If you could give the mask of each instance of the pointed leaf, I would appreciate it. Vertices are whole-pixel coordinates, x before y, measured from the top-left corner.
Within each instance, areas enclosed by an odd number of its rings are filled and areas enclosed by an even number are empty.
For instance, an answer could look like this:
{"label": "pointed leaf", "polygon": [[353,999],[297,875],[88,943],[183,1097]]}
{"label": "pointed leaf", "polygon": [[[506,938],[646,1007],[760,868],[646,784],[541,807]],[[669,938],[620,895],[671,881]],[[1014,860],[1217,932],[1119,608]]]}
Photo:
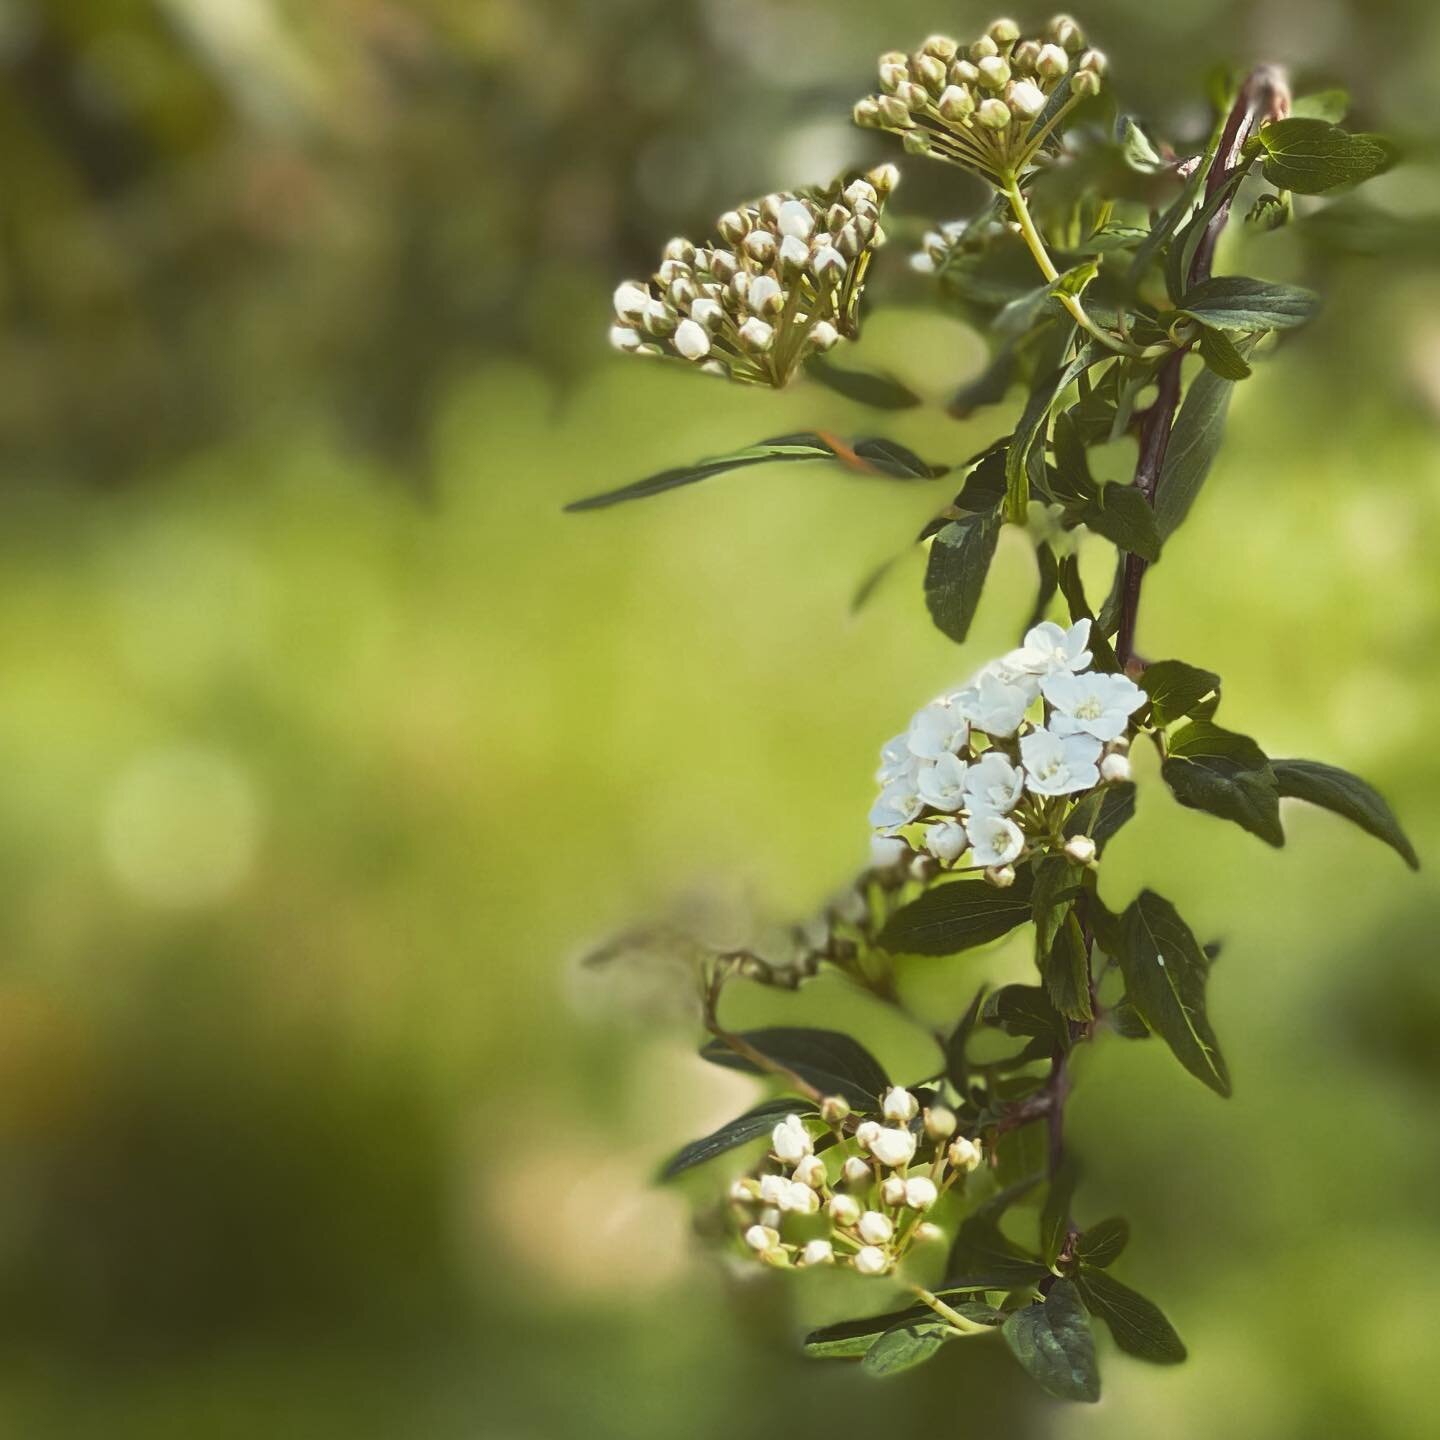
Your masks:
{"label": "pointed leaf", "polygon": [[1043,1038],[1053,1048],[1065,1048],[1069,1042],[1069,1031],[1063,1016],[1059,1013],[1042,987],[1018,984],[1001,986],[987,997],[981,1011],[981,1021],[1014,1036]]}
{"label": "pointed leaf", "polygon": [[1081,511],[1081,518],[1091,530],[1109,540],[1121,549],[1135,554],[1152,563],[1159,559],[1162,542],[1154,511],[1140,490],[1129,483],[1112,483],[1097,486],[1095,498]]}
{"label": "pointed leaf", "polygon": [[1250,377],[1253,372],[1251,367],[1224,330],[1207,327],[1201,330],[1198,342],[1198,349],[1208,369],[1222,379],[1237,382]]}
{"label": "pointed leaf", "polygon": [[1090,1266],[1105,1267],[1114,1262],[1124,1250],[1129,1241],[1130,1229],[1128,1221],[1119,1217],[1112,1217],[1102,1221],[1084,1231],[1076,1243],[1075,1252],[1078,1259]]}
{"label": "pointed leaf", "polygon": [[1071,1210],[1078,1176],[1074,1164],[1065,1164],[1049,1186],[1039,1221],[1040,1255],[1048,1266],[1053,1266],[1065,1247],[1071,1232]]}
{"label": "pointed leaf", "polygon": [[[865,438],[856,441],[850,451],[869,472],[900,480],[930,480],[948,474],[948,467],[930,464],[902,445],[884,438]],[[847,459],[842,450],[837,452],[838,458]]]}
{"label": "pointed leaf", "polygon": [[898,1374],[913,1368],[933,1357],[947,1341],[956,1338],[961,1333],[930,1311],[928,1319],[919,1319],[898,1325],[879,1336],[865,1353],[861,1368],[868,1375],[879,1378]]}
{"label": "pointed leaf", "polygon": [[1207,368],[1194,378],[1187,391],[1170,438],[1154,495],[1158,531],[1164,542],[1185,519],[1207,477],[1223,440],[1226,421],[1236,382],[1224,379]]}
{"label": "pointed leaf", "polygon": [[763,1103],[709,1134],[686,1145],[667,1162],[661,1172],[661,1180],[668,1180],[719,1155],[769,1133],[786,1115],[812,1113],[815,1107],[809,1102],[788,1096]]}
{"label": "pointed leaf", "polygon": [[1193,721],[1171,738],[1168,756],[1162,764],[1162,776],[1180,804],[1232,821],[1278,849],[1284,844],[1276,779],[1268,759],[1253,740],[1202,719]]}
{"label": "pointed leaf", "polygon": [[1150,698],[1152,719],[1157,726],[1167,726],[1177,719],[1193,715],[1201,703],[1212,695],[1218,695],[1221,685],[1220,677],[1213,672],[1176,660],[1164,660],[1149,664],[1138,682]]}
{"label": "pointed leaf", "polygon": [[1033,1286],[1050,1274],[1048,1267],[1038,1259],[1010,1241],[991,1218],[978,1215],[969,1218],[962,1224],[952,1251],[945,1284],[947,1289],[979,1288],[1012,1290]]}
{"label": "pointed leaf", "polygon": [[924,584],[927,606],[936,626],[948,637],[959,642],[965,639],[978,608],[985,581],[995,553],[1001,522],[998,510],[961,517],[945,525],[932,540]]}
{"label": "pointed leaf", "polygon": [[1121,781],[1108,784],[1087,796],[1078,804],[1065,824],[1063,832],[1068,839],[1084,833],[1096,842],[1097,853],[1102,853],[1105,845],[1135,814],[1137,789],[1132,781]]}
{"label": "pointed leaf", "polygon": [[939,956],[953,954],[999,938],[1031,918],[1030,887],[1028,872],[1021,870],[1011,888],[999,890],[982,880],[959,880],[938,885],[892,915],[879,936],[879,945],[893,953]]}
{"label": "pointed leaf", "polygon": [[816,355],[807,362],[806,373],[821,384],[846,398],[876,409],[895,411],[913,408],[923,403],[920,397],[893,376],[843,369]]}
{"label": "pointed leaf", "polygon": [[1064,921],[1044,958],[1042,976],[1049,999],[1059,1013],[1072,1020],[1085,1021],[1094,1018],[1090,990],[1089,956],[1080,924],[1072,911]]}
{"label": "pointed leaf", "polygon": [[1393,146],[1379,135],[1351,134],[1324,119],[1298,116],[1266,124],[1259,132],[1258,143],[1264,152],[1263,171],[1265,178],[1278,187],[1303,194],[1318,194],[1340,186],[1359,183],[1387,170],[1396,160]]}
{"label": "pointed leaf", "polygon": [[1279,795],[1297,799],[1332,811],[1350,820],[1371,835],[1392,847],[1412,869],[1419,870],[1418,856],[1386,802],[1372,787],[1358,777],[1340,768],[1320,762],[1298,759],[1284,759],[1271,761]]}
{"label": "pointed leaf", "polygon": [[1018,1362],[1047,1393],[1062,1399],[1092,1403],[1100,1399],[1100,1380],[1088,1318],[1074,1285],[1069,1280],[1056,1281],[1045,1301],[1012,1313],[1001,1330]]}
{"label": "pointed leaf", "polygon": [[1247,332],[1292,329],[1307,323],[1319,309],[1320,297],[1311,290],[1239,276],[1222,276],[1209,279],[1191,288],[1178,303],[1180,309],[1205,325],[1216,329]]}
{"label": "pointed leaf", "polygon": [[1102,1269],[1094,1269],[1082,1265],[1076,1280],[1080,1296],[1087,1308],[1106,1323],[1118,1347],[1137,1358],[1160,1364],[1173,1364],[1185,1361],[1187,1354],[1184,1344],[1161,1310],[1145,1297],[1116,1280]]}
{"label": "pointed leaf", "polygon": [[[846,1034],[822,1029],[774,1027],[745,1032],[739,1037],[768,1058],[786,1067],[825,1094],[841,1094],[854,1106],[870,1109],[890,1083],[885,1071],[865,1047]],[[767,1072],[717,1039],[708,1043],[701,1051],[702,1057],[720,1066],[755,1074]]]}

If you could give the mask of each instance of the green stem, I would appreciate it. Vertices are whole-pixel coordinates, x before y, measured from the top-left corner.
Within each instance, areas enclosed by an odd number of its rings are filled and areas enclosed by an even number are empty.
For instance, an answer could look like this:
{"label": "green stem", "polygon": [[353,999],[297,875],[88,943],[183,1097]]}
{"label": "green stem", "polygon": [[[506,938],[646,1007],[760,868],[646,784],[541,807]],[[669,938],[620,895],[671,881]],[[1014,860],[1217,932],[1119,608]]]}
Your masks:
{"label": "green stem", "polygon": [[986,1333],[991,1327],[967,1319],[923,1287],[916,1286],[912,1289],[919,1299],[954,1328],[962,1334],[975,1334]]}

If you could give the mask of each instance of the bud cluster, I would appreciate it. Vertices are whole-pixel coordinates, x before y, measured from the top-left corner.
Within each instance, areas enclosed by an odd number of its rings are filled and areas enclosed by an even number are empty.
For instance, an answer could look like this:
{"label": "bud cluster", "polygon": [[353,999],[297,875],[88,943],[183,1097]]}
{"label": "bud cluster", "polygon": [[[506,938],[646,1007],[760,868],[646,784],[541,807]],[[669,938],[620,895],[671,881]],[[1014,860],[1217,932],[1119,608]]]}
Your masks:
{"label": "bud cluster", "polygon": [[1041,36],[1024,39],[1014,21],[1000,18],[968,48],[948,36],[932,35],[912,56],[895,50],[879,57],[880,94],[864,97],[854,108],[856,124],[900,134],[908,153],[940,158],[999,183],[1022,172],[1052,132],[1063,109],[1082,98],[1100,93],[1106,66],[1104,55],[1086,48],[1085,37],[1073,18],[1054,16]]}
{"label": "bud cluster", "polygon": [[1092,864],[1097,850],[1088,835],[1065,837],[1064,826],[1078,800],[1102,784],[1129,778],[1128,749],[1136,714],[1147,701],[1146,693],[1125,676],[1091,670],[1090,621],[1083,619],[1066,630],[1049,621],[1030,629],[1019,648],[983,667],[967,686],[939,697],[917,712],[906,731],[885,744],[877,779],[882,788],[869,817],[874,828],[892,842],[904,832],[936,867],[982,869],[990,882],[1003,888],[1014,881],[1014,864],[1037,852],[1062,851],[1079,864]]}
{"label": "bud cluster", "polygon": [[843,1097],[828,1097],[822,1104],[815,1135],[799,1114],[788,1114],[772,1131],[770,1154],[758,1172],[734,1182],[729,1195],[745,1245],[764,1263],[777,1267],[841,1265],[870,1277],[889,1274],[914,1245],[937,1242],[944,1234],[927,1216],[946,1192],[983,1162],[978,1142],[956,1134],[957,1117],[942,1105],[921,1109],[920,1100],[908,1090],[893,1086],[883,1097],[879,1115],[857,1119]]}
{"label": "bud cluster", "polygon": [[837,181],[827,188],[774,193],[720,216],[711,244],[698,247],[682,237],[668,242],[660,267],[649,282],[626,281],[617,288],[611,342],[624,352],[676,358],[736,381],[778,388],[786,384],[806,358],[858,333],[858,304],[873,251],[886,240],[879,221],[885,200],[899,179],[895,166],[883,165],[856,179]]}

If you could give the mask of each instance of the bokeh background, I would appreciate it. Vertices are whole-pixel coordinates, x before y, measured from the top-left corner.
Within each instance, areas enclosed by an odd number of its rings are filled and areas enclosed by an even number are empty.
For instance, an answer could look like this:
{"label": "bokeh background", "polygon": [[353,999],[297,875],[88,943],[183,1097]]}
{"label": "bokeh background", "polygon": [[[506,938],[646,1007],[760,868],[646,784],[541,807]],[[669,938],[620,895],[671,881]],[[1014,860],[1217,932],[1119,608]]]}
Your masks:
{"label": "bokeh background", "polygon": [[[926,624],[913,552],[859,617],[848,609],[858,579],[906,542],[943,494],[798,467],[749,471],[625,511],[562,518],[564,500],[796,427],[887,433],[937,460],[959,460],[1008,427],[1004,407],[957,425],[935,409],[879,420],[825,391],[747,394],[607,352],[609,290],[736,199],[889,154],[846,122],[879,50],[994,18],[973,4],[778,0],[2,0],[0,50],[0,1434],[22,1436],[664,1440],[808,1432],[1074,1436],[1419,1437],[1432,1427],[1438,1225],[1440,776],[1440,537],[1439,10],[1427,0],[1095,0],[1083,14],[1135,112],[1177,142],[1204,133],[1203,77],[1216,62],[1284,61],[1302,86],[1349,85],[1357,124],[1400,136],[1410,160],[1370,189],[1375,215],[1252,240],[1229,262],[1326,289],[1326,314],[1241,389],[1227,452],[1191,523],[1148,583],[1140,644],[1223,670],[1226,718],[1272,750],[1346,763],[1384,787],[1433,869],[1419,875],[1333,816],[1294,813],[1283,854],[1144,790],[1141,815],[1107,857],[1107,894],[1151,883],[1225,946],[1211,998],[1238,1092],[1222,1104],[1152,1046],[1102,1043],[1083,1058],[1071,1124],[1090,1169],[1082,1219],[1124,1209],[1137,1228],[1124,1276],[1162,1301],[1194,1351],[1187,1367],[1160,1372],[1109,1354],[1103,1404],[1080,1413],[1036,1396],[1000,1350],[958,1345],[922,1373],[885,1386],[798,1358],[797,1334],[857,1303],[850,1291],[738,1279],[691,1239],[691,1202],[722,1182],[712,1171],[678,1194],[650,1184],[666,1152],[751,1102],[751,1082],[694,1059],[695,1030],[664,974],[580,971],[577,956],[618,926],[699,912],[802,916],[862,860],[875,747],[918,702],[1010,642],[1032,583],[1024,548],[1006,542],[972,642],[959,652]],[[936,400],[982,364],[980,339],[932,305],[893,247],[855,361],[891,368]],[[916,1003],[948,1009],[1024,960],[1008,950],[914,970]],[[972,208],[965,181],[910,161],[896,231]],[[889,1020],[820,985],[810,1014],[852,1022],[897,1070],[915,1058]],[[798,1013],[764,994],[736,1019]]]}

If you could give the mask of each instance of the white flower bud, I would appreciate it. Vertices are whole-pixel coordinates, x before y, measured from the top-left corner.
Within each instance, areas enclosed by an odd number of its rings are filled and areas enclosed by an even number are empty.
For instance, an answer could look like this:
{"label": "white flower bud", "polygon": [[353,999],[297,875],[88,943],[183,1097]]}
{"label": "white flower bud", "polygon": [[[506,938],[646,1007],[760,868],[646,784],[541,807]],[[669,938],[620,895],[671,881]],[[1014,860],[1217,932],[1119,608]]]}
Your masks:
{"label": "white flower bud", "polygon": [[776,218],[777,227],[781,236],[794,236],[803,240],[809,239],[815,228],[815,218],[809,206],[803,201],[796,199],[788,199],[780,205]]}
{"label": "white flower bud", "polygon": [[990,56],[980,59],[977,63],[981,83],[991,90],[1000,90],[1010,80],[1010,69],[1008,61],[998,56]]}
{"label": "white flower bud", "polygon": [[1090,97],[1098,95],[1103,87],[1103,83],[1100,75],[1093,71],[1080,71],[1072,78],[1072,95]]}
{"label": "white flower bud", "polygon": [[810,1185],[796,1181],[788,1183],[785,1201],[779,1206],[784,1211],[791,1211],[802,1214],[814,1214],[820,1209],[820,1197]]}
{"label": "white flower bud", "polygon": [[610,327],[609,334],[609,341],[614,348],[623,352],[631,352],[639,349],[643,342],[642,337],[639,332],[630,327],[615,325]]}
{"label": "white flower bud", "polygon": [[820,1107],[821,1116],[827,1124],[835,1125],[845,1120],[851,1114],[851,1107],[845,1096],[831,1095],[823,1098]]}
{"label": "white flower bud", "polygon": [[929,106],[929,95],[924,86],[908,80],[896,87],[894,98],[904,104],[908,111],[915,113],[924,111]]}
{"label": "white flower bud", "polygon": [[861,1275],[872,1276],[884,1275],[889,1267],[889,1260],[884,1251],[872,1245],[866,1245],[856,1252],[853,1262],[855,1268]]}
{"label": "white flower bud", "polygon": [[966,1137],[961,1136],[953,1140],[947,1152],[950,1164],[957,1169],[969,1172],[974,1170],[982,1163],[983,1153],[978,1143]]}
{"label": "white flower bud", "polygon": [[881,870],[890,870],[902,865],[911,852],[910,847],[906,841],[897,837],[877,836],[870,841],[870,861],[872,869]]}
{"label": "white flower bud", "polygon": [[751,316],[739,328],[739,337],[749,350],[762,352],[768,350],[773,343],[774,331],[772,326],[758,317]]}
{"label": "white flower bud", "polygon": [[724,314],[723,306],[717,300],[707,297],[700,297],[691,304],[690,318],[708,329],[718,325]]}
{"label": "white flower bud", "polygon": [[1116,782],[1129,780],[1131,776],[1131,763],[1126,755],[1118,753],[1113,753],[1105,756],[1102,760],[1100,766],[1100,772],[1103,779],[1108,782]]}
{"label": "white flower bud", "polygon": [[938,94],[945,86],[948,75],[948,65],[937,57],[922,53],[912,59],[910,68],[917,82],[923,84],[932,93]]}
{"label": "white flower bud", "polygon": [[1047,29],[1052,39],[1071,54],[1076,54],[1085,48],[1085,39],[1082,31],[1073,18],[1065,15],[1059,15],[1052,18]]}
{"label": "white flower bud", "polygon": [[960,47],[954,39],[940,34],[933,34],[926,39],[921,47],[922,53],[935,56],[943,61],[950,61],[956,56]]}
{"label": "white flower bud", "polygon": [[664,259],[677,261],[687,264],[692,264],[696,254],[696,248],[693,243],[684,237],[674,237],[666,243],[663,252]]}
{"label": "white flower bud", "polygon": [[909,68],[905,63],[887,60],[880,63],[878,72],[881,89],[888,94],[893,94],[900,85],[910,82]]}
{"label": "white flower bud", "polygon": [[1038,74],[1048,80],[1056,80],[1064,76],[1069,68],[1069,56],[1061,46],[1052,43],[1041,46],[1035,61],[1035,68]]}
{"label": "white flower bud", "polygon": [[651,299],[648,288],[634,281],[624,281],[616,288],[613,298],[615,311],[621,318],[635,320],[642,318]]}
{"label": "white flower bud", "polygon": [[1077,63],[1077,70],[1084,72],[1089,72],[1103,77],[1108,70],[1108,61],[1106,56],[1098,50],[1091,49],[1084,52]]}
{"label": "white flower bud", "polygon": [[754,1203],[758,1197],[758,1187],[755,1181],[750,1179],[740,1179],[732,1183],[729,1192],[729,1199],[736,1204],[747,1205]]}
{"label": "white flower bud", "polygon": [[760,1200],[765,1204],[779,1208],[784,1208],[782,1203],[788,1196],[789,1182],[782,1176],[774,1174],[765,1174],[760,1177],[758,1187]]}
{"label": "white flower bud", "polygon": [[888,1168],[898,1168],[908,1164],[915,1154],[918,1139],[910,1131],[894,1128],[883,1128],[870,1141],[870,1151],[880,1163]]}
{"label": "white flower bud", "polygon": [[744,1234],[745,1243],[758,1253],[763,1253],[777,1246],[779,1242],[778,1232],[773,1228],[757,1224],[748,1228]]}
{"label": "white flower bud", "polygon": [[979,83],[979,71],[969,60],[959,59],[952,64],[950,70],[950,79],[953,84],[970,86]]}
{"label": "white flower bud", "polygon": [[852,207],[863,201],[874,205],[878,200],[878,195],[874,187],[866,180],[857,178],[851,182],[842,193],[845,201]]}
{"label": "white flower bud", "polygon": [[906,129],[914,124],[909,110],[903,102],[895,96],[887,95],[880,98],[877,103],[878,115],[883,126],[894,129]]}
{"label": "white flower bud", "polygon": [[915,880],[923,882],[933,878],[938,871],[938,866],[934,858],[928,855],[915,855],[910,862],[908,869],[911,876]]}
{"label": "white flower bud", "polygon": [[824,243],[817,246],[810,257],[809,264],[811,271],[817,279],[823,283],[828,280],[836,283],[843,278],[848,269],[848,262],[838,249],[831,244]]}
{"label": "white flower bud", "polygon": [[960,857],[969,846],[969,839],[963,825],[954,821],[943,821],[927,827],[924,834],[924,843],[928,852],[945,865],[952,863]]}
{"label": "white flower bud", "polygon": [[1038,86],[1029,81],[1022,80],[1014,84],[1009,92],[1008,99],[1012,111],[1021,119],[1032,120],[1039,116],[1046,106],[1047,98]]}
{"label": "white flower bud", "polygon": [[773,275],[761,274],[752,278],[747,291],[746,302],[751,310],[758,315],[773,311],[784,306],[784,293],[779,282]]}
{"label": "white flower bud", "polygon": [[857,101],[852,110],[852,119],[855,124],[863,128],[879,128],[881,124],[881,117],[878,104],[874,97],[867,97]]}
{"label": "white flower bud", "polygon": [[946,1140],[954,1134],[958,1124],[957,1117],[949,1108],[937,1105],[926,1109],[924,1122],[927,1135],[934,1140]]}
{"label": "white flower bud", "polygon": [[939,96],[936,107],[941,116],[945,119],[958,122],[964,120],[975,112],[975,102],[967,86],[951,84]]}
{"label": "white flower bud", "polygon": [[860,1123],[855,1132],[855,1139],[860,1148],[868,1150],[877,1136],[881,1133],[882,1128],[876,1121],[868,1120]]}
{"label": "white flower bud", "polygon": [[983,876],[986,882],[997,888],[1003,889],[1008,888],[1014,884],[1016,876],[1013,865],[1006,864],[998,867],[991,867],[985,870]]}
{"label": "white flower bud", "polygon": [[643,323],[646,330],[650,334],[663,337],[672,334],[678,323],[678,314],[665,302],[653,299],[647,302],[643,318]]}
{"label": "white flower bud", "polygon": [[777,1206],[770,1206],[761,1210],[759,1214],[759,1223],[763,1226],[778,1231],[783,1219],[781,1211]]}
{"label": "white flower bud", "polygon": [[795,236],[787,236],[780,244],[778,255],[782,270],[788,274],[795,274],[806,268],[810,260],[810,249],[807,242]]}
{"label": "white flower bud", "polygon": [[716,230],[719,235],[732,245],[741,241],[750,229],[749,219],[739,211],[731,210],[721,215],[716,223]]}
{"label": "white flower bud", "polygon": [[1026,40],[1016,47],[1011,56],[1012,71],[1019,74],[1029,74],[1034,72],[1041,48],[1040,44],[1034,40]]}
{"label": "white flower bud", "polygon": [[807,1242],[802,1249],[799,1259],[800,1264],[807,1266],[819,1265],[833,1263],[835,1258],[832,1243],[824,1239],[814,1239]]}
{"label": "white flower bud", "polygon": [[792,1177],[795,1182],[817,1190],[824,1187],[827,1177],[825,1162],[818,1156],[808,1155],[797,1164]]}
{"label": "white flower bud", "polygon": [[928,1210],[937,1202],[939,1193],[936,1184],[927,1176],[914,1176],[905,1181],[905,1204],[910,1208],[920,1211]]}
{"label": "white flower bud", "polygon": [[710,272],[720,284],[729,283],[741,271],[739,262],[732,252],[721,250],[716,250],[711,253],[709,264]]}
{"label": "white flower bud", "polygon": [[991,129],[1002,130],[1008,127],[1011,122],[1011,111],[1003,100],[992,97],[983,101],[978,108],[976,117],[981,124]]}
{"label": "white flower bud", "polygon": [[873,1173],[869,1163],[859,1156],[851,1156],[846,1159],[842,1168],[842,1176],[845,1182],[852,1185],[862,1185],[867,1184],[871,1181]]}
{"label": "white flower bud", "polygon": [[842,1194],[834,1196],[829,1203],[829,1213],[833,1221],[838,1225],[846,1228],[853,1227],[859,1220],[861,1213],[860,1205],[854,1197]]}
{"label": "white flower bud", "polygon": [[881,1185],[881,1197],[884,1204],[894,1207],[898,1207],[904,1203],[905,1195],[905,1182],[901,1177],[892,1175],[886,1178]]}
{"label": "white flower bud", "polygon": [[882,1245],[888,1243],[894,1236],[894,1224],[888,1217],[878,1211],[868,1211],[861,1215],[858,1224],[858,1232],[862,1240],[871,1245]]}
{"label": "white flower bud", "polygon": [[688,360],[700,360],[708,354],[711,347],[710,337],[704,328],[692,318],[686,318],[678,324],[674,338],[675,349]]}
{"label": "white flower bud", "polygon": [[983,59],[997,57],[999,46],[988,36],[983,36],[970,46],[969,53],[970,59],[978,64]]}
{"label": "white flower bud", "polygon": [[812,328],[809,335],[809,342],[814,349],[823,353],[833,348],[838,342],[840,337],[834,325],[827,321],[822,320],[816,323]]}
{"label": "white flower bud", "polygon": [[945,1239],[945,1233],[939,1225],[926,1221],[917,1225],[912,1234],[913,1242],[920,1244],[932,1244]]}
{"label": "white flower bud", "polygon": [[914,156],[926,156],[930,154],[933,147],[933,142],[929,134],[922,130],[913,129],[905,132],[902,138],[902,146],[906,154]]}
{"label": "white flower bud", "polygon": [[1013,19],[1001,18],[993,22],[988,29],[988,35],[1000,46],[1010,45],[1018,39],[1021,33],[1019,27]]}
{"label": "white flower bud", "polygon": [[886,1092],[882,1100],[882,1112],[887,1120],[903,1124],[908,1123],[919,1112],[919,1102],[913,1094],[902,1087],[892,1086]]}
{"label": "white flower bud", "polygon": [[1097,849],[1094,841],[1090,836],[1078,835],[1068,840],[1064,847],[1065,854],[1072,860],[1081,865],[1088,865],[1094,861]]}
{"label": "white flower bud", "polygon": [[881,198],[888,196],[898,185],[900,178],[899,168],[888,162],[879,165],[867,172],[866,178]]}
{"label": "white flower bud", "polygon": [[813,1153],[813,1142],[798,1114],[789,1114],[772,1130],[772,1149],[782,1163],[794,1164]]}
{"label": "white flower bud", "polygon": [[765,229],[751,230],[744,238],[741,247],[750,258],[762,265],[768,265],[772,263],[777,252],[778,243],[773,233]]}

